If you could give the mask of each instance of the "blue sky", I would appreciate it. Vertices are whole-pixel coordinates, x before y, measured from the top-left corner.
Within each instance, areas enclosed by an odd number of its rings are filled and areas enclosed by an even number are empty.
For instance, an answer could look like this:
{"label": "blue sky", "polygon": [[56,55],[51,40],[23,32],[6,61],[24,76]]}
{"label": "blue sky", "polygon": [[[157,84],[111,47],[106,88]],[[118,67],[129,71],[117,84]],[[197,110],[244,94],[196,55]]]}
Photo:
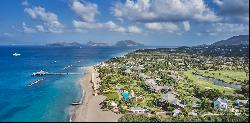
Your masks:
{"label": "blue sky", "polygon": [[55,42],[70,42],[75,41],[85,43],[89,41],[104,42],[111,44],[117,41],[130,39],[147,45],[168,46],[176,46],[187,45],[187,46],[203,44],[210,44],[216,41],[227,38],[231,36],[249,33],[249,1],[247,0],[161,0],[0,0],[0,45],[13,44],[27,44],[31,45],[38,44],[43,44]]}

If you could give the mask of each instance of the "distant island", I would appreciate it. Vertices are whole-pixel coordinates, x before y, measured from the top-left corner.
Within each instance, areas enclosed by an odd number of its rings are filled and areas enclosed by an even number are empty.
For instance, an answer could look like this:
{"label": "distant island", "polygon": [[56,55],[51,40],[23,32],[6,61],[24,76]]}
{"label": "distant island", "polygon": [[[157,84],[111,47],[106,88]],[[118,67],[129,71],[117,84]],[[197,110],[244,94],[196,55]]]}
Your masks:
{"label": "distant island", "polygon": [[119,41],[117,42],[113,45],[111,45],[107,43],[99,43],[91,41],[87,42],[86,44],[82,44],[77,42],[59,42],[48,44],[46,44],[46,46],[57,47],[81,47],[85,46],[94,47],[109,47],[107,46],[112,47],[133,47],[144,46],[144,44],[139,43],[135,41],[129,40],[122,40],[124,41]]}
{"label": "distant island", "polygon": [[125,40],[123,41],[119,41],[113,46],[122,47],[130,47],[133,46],[131,47],[136,46],[143,46],[145,45],[131,40]]}
{"label": "distant island", "polygon": [[58,42],[54,43],[46,44],[46,46],[57,47],[76,47],[83,46],[83,45],[77,42]]}
{"label": "distant island", "polygon": [[86,43],[86,46],[111,46],[107,43],[98,43],[91,41],[90,41]]}

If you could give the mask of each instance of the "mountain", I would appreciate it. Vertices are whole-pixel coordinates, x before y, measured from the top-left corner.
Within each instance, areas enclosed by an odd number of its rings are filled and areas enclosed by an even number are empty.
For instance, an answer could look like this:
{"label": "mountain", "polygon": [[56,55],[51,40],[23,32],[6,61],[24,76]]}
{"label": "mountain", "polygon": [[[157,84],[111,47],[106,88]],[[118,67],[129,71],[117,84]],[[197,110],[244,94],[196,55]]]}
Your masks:
{"label": "mountain", "polygon": [[249,45],[249,35],[241,35],[237,36],[234,36],[225,40],[223,40],[216,42],[210,45],[213,46],[225,46],[240,45]]}
{"label": "mountain", "polygon": [[58,42],[54,43],[48,44],[45,46],[59,47],[78,47],[83,46],[83,45],[77,42]]}
{"label": "mountain", "polygon": [[122,40],[124,41],[119,41],[113,46],[122,47],[128,47],[141,46],[145,46],[143,44],[130,40]]}
{"label": "mountain", "polygon": [[98,43],[91,41],[90,41],[86,43],[86,46],[110,46],[106,43]]}

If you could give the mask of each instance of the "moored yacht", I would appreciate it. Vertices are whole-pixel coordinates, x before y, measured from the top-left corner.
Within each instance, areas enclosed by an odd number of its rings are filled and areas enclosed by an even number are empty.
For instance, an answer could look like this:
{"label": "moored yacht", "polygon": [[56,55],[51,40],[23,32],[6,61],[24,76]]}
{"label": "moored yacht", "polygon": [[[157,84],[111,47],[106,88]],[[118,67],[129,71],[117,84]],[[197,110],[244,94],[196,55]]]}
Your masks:
{"label": "moored yacht", "polygon": [[14,53],[13,56],[19,56],[22,55],[18,53]]}

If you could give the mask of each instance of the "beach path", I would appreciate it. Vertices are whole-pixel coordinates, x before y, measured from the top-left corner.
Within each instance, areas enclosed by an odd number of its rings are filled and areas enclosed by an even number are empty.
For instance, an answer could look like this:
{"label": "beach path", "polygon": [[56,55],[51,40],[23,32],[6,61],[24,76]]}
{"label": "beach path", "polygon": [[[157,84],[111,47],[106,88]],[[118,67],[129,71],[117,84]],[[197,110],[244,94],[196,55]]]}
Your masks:
{"label": "beach path", "polygon": [[85,121],[90,122],[94,121],[99,122],[117,122],[118,120],[121,116],[121,115],[113,113],[114,112],[108,111],[102,111],[101,106],[99,104],[104,100],[105,100],[106,97],[101,95],[98,95],[96,96],[90,100],[88,106],[89,108],[87,110],[88,113],[85,115],[87,115]]}

